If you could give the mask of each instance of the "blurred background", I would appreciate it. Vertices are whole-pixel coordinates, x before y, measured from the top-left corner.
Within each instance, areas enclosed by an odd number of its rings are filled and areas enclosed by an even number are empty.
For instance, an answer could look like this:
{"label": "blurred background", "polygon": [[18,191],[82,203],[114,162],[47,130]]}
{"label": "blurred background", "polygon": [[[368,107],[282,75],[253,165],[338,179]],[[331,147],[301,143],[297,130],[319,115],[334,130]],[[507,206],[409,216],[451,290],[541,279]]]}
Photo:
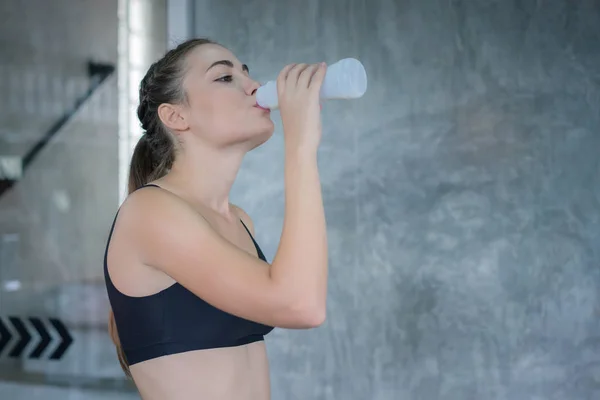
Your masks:
{"label": "blurred background", "polygon": [[[141,132],[133,111],[137,105],[137,87],[149,64],[178,42],[194,36],[208,36],[233,50],[259,81],[272,80],[286,63],[359,58],[367,69],[369,88],[362,100],[324,103],[324,134],[320,157],[330,248],[330,292],[327,323],[312,331],[275,330],[266,340],[271,362],[273,399],[465,400],[470,399],[600,399],[600,3],[596,0],[420,0],[308,0],[301,2],[254,0],[4,0],[0,2],[0,274],[0,399],[136,399],[138,394],[124,378],[106,330],[107,303],[102,266],[106,238],[115,213],[124,196],[130,154]],[[231,198],[254,218],[258,240],[270,260],[276,251],[283,218],[283,153],[279,113],[275,112],[276,135],[246,158]]]}

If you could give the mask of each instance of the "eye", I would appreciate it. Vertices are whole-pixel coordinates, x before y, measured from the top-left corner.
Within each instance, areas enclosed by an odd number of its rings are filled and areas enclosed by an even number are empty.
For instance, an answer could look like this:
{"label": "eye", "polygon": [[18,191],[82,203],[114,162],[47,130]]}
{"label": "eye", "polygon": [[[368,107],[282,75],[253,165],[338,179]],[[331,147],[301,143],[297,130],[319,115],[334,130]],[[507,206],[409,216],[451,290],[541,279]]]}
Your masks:
{"label": "eye", "polygon": [[226,75],[216,80],[216,81],[223,82],[231,82],[233,78],[233,76],[231,75]]}

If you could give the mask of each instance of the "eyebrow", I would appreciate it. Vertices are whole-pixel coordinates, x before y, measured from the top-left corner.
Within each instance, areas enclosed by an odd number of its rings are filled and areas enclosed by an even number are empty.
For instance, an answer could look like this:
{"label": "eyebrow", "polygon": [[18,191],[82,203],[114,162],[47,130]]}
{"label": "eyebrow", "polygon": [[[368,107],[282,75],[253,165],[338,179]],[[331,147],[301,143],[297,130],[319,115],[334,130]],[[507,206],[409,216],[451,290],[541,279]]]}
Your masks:
{"label": "eyebrow", "polygon": [[[221,60],[214,62],[207,70],[207,71],[214,67],[218,65],[223,65],[227,66],[231,68],[234,68],[234,63],[229,60]],[[248,67],[246,64],[242,64],[242,70],[248,73],[249,71]]]}

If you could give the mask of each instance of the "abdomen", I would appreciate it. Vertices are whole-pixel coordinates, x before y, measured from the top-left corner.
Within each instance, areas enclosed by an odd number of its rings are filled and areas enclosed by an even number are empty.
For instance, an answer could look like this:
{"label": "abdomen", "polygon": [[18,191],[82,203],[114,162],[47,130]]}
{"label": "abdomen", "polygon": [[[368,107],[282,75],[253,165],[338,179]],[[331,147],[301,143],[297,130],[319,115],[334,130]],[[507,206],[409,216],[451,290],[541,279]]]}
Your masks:
{"label": "abdomen", "polygon": [[216,400],[270,400],[269,369],[265,344],[261,341],[242,346],[234,347],[193,351],[156,358],[132,366],[131,371],[136,385],[141,395],[144,400],[193,400],[210,398]]}

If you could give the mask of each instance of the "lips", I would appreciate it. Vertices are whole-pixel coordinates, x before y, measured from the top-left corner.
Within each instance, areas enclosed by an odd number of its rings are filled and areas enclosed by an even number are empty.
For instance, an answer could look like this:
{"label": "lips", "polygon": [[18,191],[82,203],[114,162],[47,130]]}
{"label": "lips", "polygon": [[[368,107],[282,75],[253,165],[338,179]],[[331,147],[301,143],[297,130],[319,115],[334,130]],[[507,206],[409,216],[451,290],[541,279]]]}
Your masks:
{"label": "lips", "polygon": [[262,110],[270,112],[270,109],[262,107],[259,105],[257,104],[253,107],[258,108]]}

